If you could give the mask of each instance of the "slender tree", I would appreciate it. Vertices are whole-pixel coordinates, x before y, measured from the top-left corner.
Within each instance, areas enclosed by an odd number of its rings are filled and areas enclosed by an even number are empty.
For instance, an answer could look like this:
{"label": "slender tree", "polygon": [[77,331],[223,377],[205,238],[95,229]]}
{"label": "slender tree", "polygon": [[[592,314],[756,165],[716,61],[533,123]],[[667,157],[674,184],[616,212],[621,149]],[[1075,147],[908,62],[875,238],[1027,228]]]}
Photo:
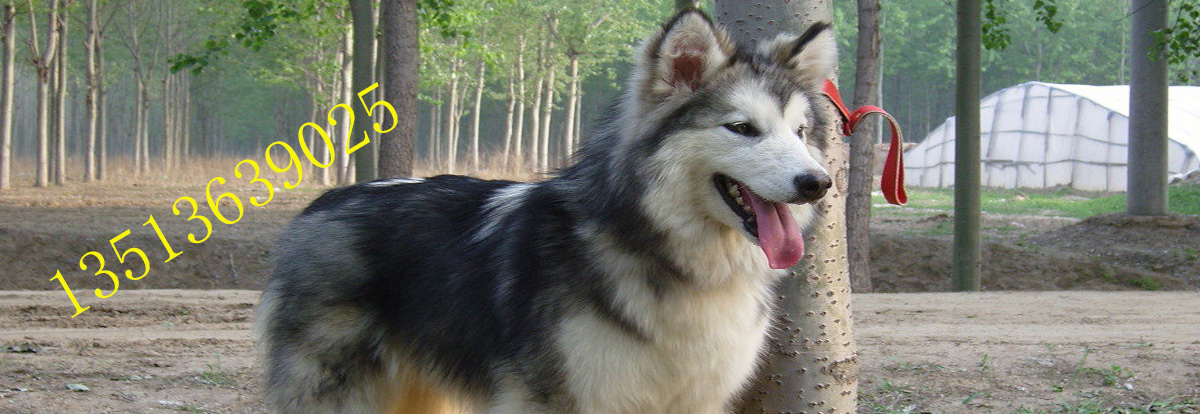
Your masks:
{"label": "slender tree", "polygon": [[[849,192],[846,199],[847,215],[847,247],[849,254],[849,269],[853,291],[863,293],[871,291],[869,223],[871,216],[871,192],[874,180],[873,164],[875,135],[879,129],[878,118],[858,124],[850,143]],[[853,106],[879,105],[879,59],[881,51],[879,20],[880,7],[879,0],[858,0],[858,36]]]}
{"label": "slender tree", "polygon": [[46,187],[49,183],[49,173],[50,105],[50,73],[53,68],[52,64],[56,56],[58,40],[58,0],[47,0],[49,7],[47,29],[46,33],[47,39],[43,49],[39,50],[40,45],[37,39],[38,30],[35,17],[33,0],[29,0],[31,33],[29,45],[31,62],[36,70],[38,79],[37,122],[37,173],[35,183],[35,187]]}
{"label": "slender tree", "polygon": [[86,59],[86,95],[85,99],[86,113],[86,122],[84,160],[84,182],[91,182],[96,179],[97,172],[96,159],[96,149],[99,120],[99,71],[97,57],[97,48],[99,33],[98,0],[88,0],[86,4],[87,18],[87,30],[85,43]]}
{"label": "slender tree", "polygon": [[16,7],[11,1],[4,4],[3,29],[4,44],[3,69],[3,94],[0,103],[0,190],[11,188],[11,167],[14,101],[15,75],[15,25]]}
{"label": "slender tree", "polygon": [[[806,238],[807,254],[778,287],[777,315],[762,368],[740,406],[741,413],[789,413],[812,412],[846,414],[855,413],[857,386],[858,363],[853,337],[850,301],[850,284],[846,262],[845,204],[846,182],[836,179],[835,185],[817,205],[818,218]],[[753,2],[717,0],[714,9],[717,20],[726,26],[732,37],[742,42],[773,38],[781,30],[800,32],[816,22],[832,22],[831,0],[765,0]],[[847,166],[846,154],[842,146],[836,145],[838,132],[831,125],[827,130],[812,132],[827,137],[823,142],[827,169],[831,177],[844,177]],[[817,103],[831,117],[833,108],[823,100]]]}
{"label": "slender tree", "polygon": [[472,117],[470,145],[472,164],[472,170],[476,172],[480,170],[479,143],[480,133],[480,115],[482,111],[482,100],[485,83],[486,63],[483,59],[480,59],[476,81],[474,100],[474,108],[472,113]]}
{"label": "slender tree", "polygon": [[414,141],[417,122],[416,94],[419,82],[419,47],[416,0],[382,0],[380,24],[382,26],[385,46],[381,57],[384,67],[384,80],[387,99],[397,110],[396,128],[380,137],[380,177],[408,177],[413,175]]}
{"label": "slender tree", "polygon": [[[350,4],[353,26],[354,49],[353,54],[354,64],[353,72],[352,93],[357,94],[373,84],[373,71],[372,52],[375,48],[375,31],[371,0],[350,0]],[[361,148],[353,154],[355,161],[355,176],[358,181],[370,181],[375,179],[377,175],[377,165],[376,152],[371,148]],[[347,102],[354,108],[355,122],[354,129],[350,134],[354,137],[348,141],[352,146],[364,139],[372,124],[365,108],[356,102]]]}
{"label": "slender tree", "polygon": [[1131,0],[1131,68],[1128,164],[1127,177],[1127,213],[1131,215],[1162,215],[1167,213],[1168,202],[1166,180],[1167,176],[1168,148],[1167,126],[1168,68],[1167,61],[1155,37],[1168,26],[1168,0]]}
{"label": "slender tree", "polygon": [[54,129],[52,133],[54,148],[52,177],[54,184],[60,186],[64,184],[66,177],[66,122],[68,117],[66,101],[67,89],[67,68],[68,22],[66,18],[68,2],[64,1],[59,5],[59,12],[55,18],[58,20],[59,39],[55,53],[58,55],[53,64],[52,86],[54,95],[51,120],[54,124]]}
{"label": "slender tree", "polygon": [[980,259],[981,255],[980,220],[980,170],[981,166],[980,139],[981,132],[980,107],[980,60],[982,45],[982,12],[979,0],[957,0],[956,100],[955,213],[952,286],[955,291],[980,291]]}

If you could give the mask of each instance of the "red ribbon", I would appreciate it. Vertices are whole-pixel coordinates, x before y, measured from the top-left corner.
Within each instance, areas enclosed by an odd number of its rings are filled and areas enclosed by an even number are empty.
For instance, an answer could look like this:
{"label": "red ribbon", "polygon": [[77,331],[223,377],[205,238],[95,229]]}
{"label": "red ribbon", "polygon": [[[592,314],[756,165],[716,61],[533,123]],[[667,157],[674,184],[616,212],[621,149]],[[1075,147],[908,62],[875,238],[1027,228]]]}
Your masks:
{"label": "red ribbon", "polygon": [[836,106],[842,121],[841,125],[842,133],[847,136],[852,135],[856,125],[863,117],[869,114],[879,114],[886,118],[891,128],[891,143],[884,166],[881,182],[881,190],[886,200],[891,204],[902,205],[907,202],[907,196],[904,188],[903,143],[900,128],[896,120],[888,113],[881,108],[869,105],[858,108],[852,113],[845,106],[836,85],[830,80],[826,80],[824,86],[824,93]]}

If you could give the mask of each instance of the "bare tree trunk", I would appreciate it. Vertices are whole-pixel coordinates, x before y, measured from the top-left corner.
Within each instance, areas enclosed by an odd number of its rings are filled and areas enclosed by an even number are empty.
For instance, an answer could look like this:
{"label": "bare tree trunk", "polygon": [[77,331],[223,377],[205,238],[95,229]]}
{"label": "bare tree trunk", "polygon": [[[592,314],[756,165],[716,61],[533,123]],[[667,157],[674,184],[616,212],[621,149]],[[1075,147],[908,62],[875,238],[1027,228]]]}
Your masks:
{"label": "bare tree trunk", "polygon": [[[336,152],[330,156],[337,160],[337,185],[348,185],[353,181],[350,177],[350,163],[351,157],[346,153],[351,141],[350,118],[351,114],[341,112],[341,119],[337,121],[340,125],[337,134],[338,138],[335,144]],[[348,31],[343,34],[343,40],[341,56],[342,65],[341,80],[336,91],[337,102],[355,103],[349,99],[353,93],[351,89],[353,85],[353,71],[354,61],[352,56],[353,44],[352,31]],[[356,122],[363,122],[366,120],[359,121],[356,112]],[[341,153],[339,158],[335,153]],[[328,133],[334,133],[328,129]]]}
{"label": "bare tree trunk", "polygon": [[97,180],[103,181],[108,178],[107,151],[107,131],[108,121],[107,116],[108,112],[106,108],[107,98],[107,91],[104,85],[104,63],[102,42],[103,38],[98,35],[94,44],[95,50],[97,67],[96,78],[97,118],[99,123],[98,128],[98,143],[99,151],[98,155],[96,176]]}
{"label": "bare tree trunk", "polygon": [[396,128],[380,137],[380,148],[379,171],[381,177],[411,177],[414,173],[414,141],[417,124],[417,103],[416,96],[419,85],[419,39],[417,19],[417,2],[413,0],[382,1],[380,23],[383,29],[384,44],[382,60],[384,67],[384,78],[387,100],[396,108],[398,117]]}
{"label": "bare tree trunk", "polygon": [[432,106],[431,111],[431,127],[429,147],[430,155],[430,168],[437,171],[441,160],[441,153],[440,149],[441,143],[443,119],[443,102],[444,94],[441,86],[435,86],[434,97],[437,104]]}
{"label": "bare tree trunk", "polygon": [[451,64],[451,81],[449,87],[449,98],[447,102],[446,116],[444,132],[445,132],[446,155],[447,162],[446,171],[449,173],[454,173],[457,166],[457,151],[459,119],[460,114],[458,109],[459,105],[459,80],[460,60],[457,58],[453,58]]}
{"label": "bare tree trunk", "polygon": [[1162,215],[1168,212],[1167,181],[1168,144],[1167,129],[1168,66],[1163,52],[1156,42],[1155,35],[1166,27],[1168,20],[1168,0],[1131,0],[1131,52],[1130,63],[1131,71],[1128,162],[1127,179],[1127,213],[1131,215]]}
{"label": "bare tree trunk", "polygon": [[54,114],[52,118],[55,124],[54,139],[55,147],[53,180],[55,184],[60,186],[64,184],[66,177],[66,120],[68,116],[66,103],[67,85],[66,78],[68,19],[63,18],[66,12],[64,3],[58,15],[60,37],[57,50],[58,56],[55,61],[54,88],[55,92],[54,105]]}
{"label": "bare tree trunk", "polygon": [[140,165],[141,173],[150,174],[150,162],[149,133],[149,88],[141,78],[139,73],[139,78],[137,84],[138,95],[136,103],[138,107],[136,112],[137,118],[137,127],[138,137],[141,147],[141,153]]}
{"label": "bare tree trunk", "polygon": [[540,158],[539,149],[540,151],[541,125],[541,112],[543,96],[544,80],[544,76],[539,75],[536,81],[536,85],[534,93],[534,101],[530,109],[531,125],[530,144],[531,165],[530,163],[531,170],[537,171]]}
{"label": "bare tree trunk", "polygon": [[[50,128],[49,124],[50,110],[50,74],[57,50],[58,36],[57,20],[59,0],[46,0],[50,7],[48,14],[47,41],[43,51],[39,52],[38,47],[36,22],[32,13],[30,17],[31,30],[30,53],[38,76],[37,131],[37,171],[35,187],[46,187],[49,183],[49,150]],[[33,1],[29,0],[29,8],[33,10]]]}
{"label": "bare tree trunk", "polygon": [[[846,183],[844,179],[847,167],[846,153],[834,125],[830,125],[825,131],[813,131],[824,135],[826,168],[836,184],[816,206],[819,213],[806,237],[807,251],[803,259],[779,285],[776,318],[762,368],[740,405],[740,413],[827,413],[848,414],[856,412],[858,363],[853,334],[844,222]],[[742,42],[771,39],[780,31],[801,32],[812,24],[832,21],[831,0],[762,0],[755,2],[719,0],[715,4],[715,17],[728,28],[732,37]],[[831,118],[833,109],[824,99],[818,103]]]}
{"label": "bare tree trunk", "polygon": [[[350,95],[345,102],[351,102],[350,97],[356,98],[355,94],[368,88],[373,84],[373,70],[375,66],[372,60],[375,47],[375,35],[374,18],[372,14],[372,0],[350,0],[351,13],[353,18],[354,46],[353,56],[354,62],[353,82],[349,85]],[[375,150],[374,146],[361,148],[353,154],[355,161],[355,180],[364,182],[376,179],[378,162]],[[348,142],[357,143],[366,138],[367,132],[372,129],[370,119],[362,105],[350,105],[355,108],[355,119],[361,121],[355,123],[354,130],[350,132],[354,138]]]}
{"label": "bare tree trunk", "polygon": [[[853,291],[861,293],[871,292],[872,288],[870,269],[870,246],[871,192],[874,179],[873,163],[875,135],[880,128],[878,116],[869,121],[859,123],[850,143],[849,192],[846,200],[847,210],[847,247],[849,254],[849,271]],[[881,45],[879,30],[880,0],[858,0],[858,39],[853,106],[878,105],[879,58]]]}
{"label": "bare tree trunk", "polygon": [[12,167],[11,163],[13,123],[15,76],[15,4],[8,3],[4,5],[4,19],[3,34],[4,38],[3,89],[2,101],[0,101],[0,139],[0,190],[11,188],[11,175]]}
{"label": "bare tree trunk", "polygon": [[544,173],[549,171],[549,143],[551,135],[551,121],[554,104],[556,68],[553,50],[555,46],[553,38],[557,30],[558,19],[553,16],[547,16],[547,36],[543,67],[546,72],[546,96],[544,100],[544,105],[542,118],[540,158],[537,164],[537,170]]}
{"label": "bare tree trunk", "polygon": [[954,239],[952,285],[955,291],[980,291],[980,263],[981,253],[980,218],[981,197],[980,192],[981,146],[980,89],[981,75],[980,70],[982,39],[982,16],[980,0],[958,0],[957,7],[956,89],[955,192]]}
{"label": "bare tree trunk", "polygon": [[182,137],[182,160],[185,164],[190,161],[192,108],[192,96],[191,92],[192,82],[191,74],[185,73],[182,76],[184,80],[181,84],[182,104],[183,109],[182,118],[180,124],[180,133]]}
{"label": "bare tree trunk", "polygon": [[485,63],[482,59],[479,63],[478,73],[474,99],[474,109],[472,115],[472,127],[470,142],[473,171],[480,171],[479,145],[480,123],[480,118],[482,98],[485,82],[485,71],[486,67]]}
{"label": "bare tree trunk", "polygon": [[517,102],[516,107],[517,111],[516,115],[513,146],[515,154],[513,158],[519,165],[523,163],[523,139],[526,107],[525,102],[526,89],[525,84],[524,55],[525,42],[524,35],[519,35],[517,55],[517,91],[516,98]]}
{"label": "bare tree trunk", "polygon": [[515,84],[513,77],[511,75],[508,80],[508,95],[505,118],[505,129],[503,139],[503,151],[502,162],[504,167],[507,167],[510,154],[514,128],[514,121],[516,105]]}
{"label": "bare tree trunk", "polygon": [[96,151],[98,119],[98,106],[99,101],[97,55],[96,46],[98,42],[98,0],[88,0],[87,7],[88,20],[87,37],[85,42],[86,56],[87,85],[85,101],[87,113],[85,139],[84,170],[84,183],[91,182],[96,178]]}
{"label": "bare tree trunk", "polygon": [[572,154],[574,147],[577,104],[579,97],[579,84],[578,73],[579,55],[573,52],[569,54],[569,85],[567,101],[565,105],[567,110],[564,131],[565,133],[563,138],[564,150],[564,159]]}
{"label": "bare tree trunk", "polygon": [[175,98],[174,93],[173,76],[169,73],[165,74],[161,83],[162,87],[162,112],[163,154],[164,168],[166,172],[172,171],[175,164],[175,150],[176,139],[174,135],[174,104]]}

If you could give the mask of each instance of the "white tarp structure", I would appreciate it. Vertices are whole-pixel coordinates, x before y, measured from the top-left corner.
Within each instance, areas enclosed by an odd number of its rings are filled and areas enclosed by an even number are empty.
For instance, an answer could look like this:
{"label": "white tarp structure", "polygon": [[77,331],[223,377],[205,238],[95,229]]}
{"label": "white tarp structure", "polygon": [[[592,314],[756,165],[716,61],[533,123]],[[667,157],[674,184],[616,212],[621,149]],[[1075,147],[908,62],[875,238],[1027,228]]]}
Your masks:
{"label": "white tarp structure", "polygon": [[[1056,84],[1030,82],[1003,89],[981,100],[982,185],[990,187],[1029,188],[1064,186],[1093,191],[1124,191],[1126,186],[1129,98],[1129,86],[1097,86]],[[1174,86],[1169,88],[1168,169],[1171,174],[1183,174],[1200,168],[1200,87]],[[925,140],[905,153],[905,184],[918,187],[951,187],[954,182],[955,118],[951,117],[927,136]]]}

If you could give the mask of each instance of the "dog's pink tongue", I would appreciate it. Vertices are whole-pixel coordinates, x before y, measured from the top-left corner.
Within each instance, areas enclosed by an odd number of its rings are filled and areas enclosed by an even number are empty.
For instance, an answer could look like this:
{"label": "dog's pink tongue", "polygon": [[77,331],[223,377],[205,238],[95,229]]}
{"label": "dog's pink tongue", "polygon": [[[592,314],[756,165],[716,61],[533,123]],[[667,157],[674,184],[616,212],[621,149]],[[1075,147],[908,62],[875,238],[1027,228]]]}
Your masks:
{"label": "dog's pink tongue", "polygon": [[750,193],[748,198],[756,216],[759,244],[767,257],[771,268],[776,269],[785,269],[795,265],[802,258],[804,251],[804,242],[799,225],[792,216],[789,208],[783,203],[768,202]]}

